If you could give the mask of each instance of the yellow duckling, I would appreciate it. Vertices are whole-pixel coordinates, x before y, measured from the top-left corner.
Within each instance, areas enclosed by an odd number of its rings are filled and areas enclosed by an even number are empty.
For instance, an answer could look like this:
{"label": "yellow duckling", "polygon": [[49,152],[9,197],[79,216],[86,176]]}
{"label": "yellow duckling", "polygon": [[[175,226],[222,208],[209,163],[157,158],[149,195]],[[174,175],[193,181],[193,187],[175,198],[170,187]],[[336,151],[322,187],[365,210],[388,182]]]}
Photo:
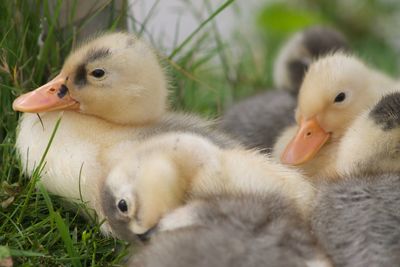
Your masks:
{"label": "yellow duckling", "polygon": [[274,156],[281,159],[283,163],[296,166],[305,171],[307,175],[312,177],[321,176],[333,176],[335,172],[335,162],[338,143],[346,130],[354,120],[362,111],[376,103],[379,98],[395,87],[395,81],[386,75],[366,66],[363,62],[355,57],[341,53],[335,53],[318,60],[312,64],[305,77],[299,93],[298,104],[295,115],[298,126],[289,127],[280,137],[274,147]]}
{"label": "yellow duckling", "polygon": [[[222,149],[207,139],[197,134],[181,133],[170,133],[149,138],[139,145],[126,143],[122,145],[129,154],[114,167],[106,179],[102,189],[102,205],[104,213],[113,233],[123,239],[134,240],[136,234],[144,234],[155,227],[162,217],[189,200],[218,195],[226,195],[237,197],[246,194],[265,196],[271,194],[276,194],[288,200],[301,215],[307,218],[314,195],[314,188],[303,176],[296,171],[270,160],[267,155],[239,148],[231,149]],[[182,218],[176,221],[176,225],[183,225],[188,218]],[[121,150],[117,145],[116,150]],[[174,227],[175,223],[169,223]]]}
{"label": "yellow duckling", "polygon": [[[25,169],[30,176],[42,157],[58,118],[62,117],[60,126],[46,158],[46,164],[43,170],[41,180],[49,191],[72,200],[77,200],[81,198],[99,213],[99,193],[101,181],[118,159],[118,152],[109,153],[110,147],[128,140],[134,140],[138,142],[145,137],[174,130],[191,131],[206,135],[217,144],[223,146],[234,146],[235,142],[211,130],[211,123],[192,116],[167,113],[168,80],[153,50],[146,43],[132,35],[124,33],[113,33],[101,36],[81,46],[68,57],[59,75],[43,86],[16,99],[13,104],[13,109],[24,112],[20,122],[16,146]],[[40,118],[34,113],[40,113]]]}

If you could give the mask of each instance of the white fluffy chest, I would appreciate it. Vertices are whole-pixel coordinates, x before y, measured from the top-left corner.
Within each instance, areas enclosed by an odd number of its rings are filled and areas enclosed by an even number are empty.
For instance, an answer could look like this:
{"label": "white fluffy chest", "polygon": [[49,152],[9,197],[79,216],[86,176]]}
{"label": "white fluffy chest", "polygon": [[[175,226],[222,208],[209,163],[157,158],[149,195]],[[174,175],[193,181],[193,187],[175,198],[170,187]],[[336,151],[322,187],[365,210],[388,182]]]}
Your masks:
{"label": "white fluffy chest", "polygon": [[[92,117],[86,116],[73,112],[52,112],[41,115],[42,124],[36,114],[24,114],[20,124],[16,145],[21,158],[22,163],[28,175],[31,175],[34,169],[39,163],[49,142],[52,133],[59,117],[62,116],[61,122],[47,155],[45,159],[46,164],[41,176],[41,180],[47,189],[54,194],[73,199],[79,199],[82,193],[83,201],[95,201],[98,190],[101,180],[108,171],[107,166],[103,161],[105,158],[103,154],[111,146],[122,141],[134,138],[134,130],[127,127],[119,127]],[[90,206],[95,207],[94,202]]]}

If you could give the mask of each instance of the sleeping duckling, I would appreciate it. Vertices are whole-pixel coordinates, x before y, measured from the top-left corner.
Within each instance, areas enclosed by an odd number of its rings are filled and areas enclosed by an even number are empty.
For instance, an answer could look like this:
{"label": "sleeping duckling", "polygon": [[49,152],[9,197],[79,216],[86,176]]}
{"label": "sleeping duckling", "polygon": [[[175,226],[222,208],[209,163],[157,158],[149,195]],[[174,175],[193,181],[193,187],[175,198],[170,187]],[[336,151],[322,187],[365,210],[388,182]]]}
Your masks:
{"label": "sleeping duckling", "polygon": [[135,240],[137,234],[143,234],[154,228],[163,216],[190,200],[215,195],[224,195],[239,196],[243,194],[266,195],[272,193],[281,195],[291,201],[300,214],[307,218],[310,211],[311,202],[314,196],[314,187],[299,173],[280,164],[272,162],[267,156],[256,152],[242,149],[222,149],[200,135],[185,133],[171,133],[155,136],[145,140],[139,144],[124,143],[115,148],[121,156],[125,154],[121,152],[121,147],[129,153],[111,170],[103,185],[102,192],[102,203],[103,211],[114,235],[124,239]]}
{"label": "sleeping duckling", "polygon": [[325,184],[319,191],[316,201],[316,206],[312,216],[312,228],[319,242],[333,262],[334,266],[353,267],[359,267],[370,266],[383,267],[400,266],[400,212],[399,208],[400,202],[400,174],[385,174],[367,175],[363,173],[355,175],[348,175],[339,181]]}
{"label": "sleeping duckling", "polygon": [[297,130],[293,127],[288,128],[278,140],[274,147],[274,157],[280,158],[283,163],[291,165],[296,165],[309,176],[314,177],[323,175],[328,176],[333,175],[338,143],[346,130],[358,115],[365,109],[373,105],[383,95],[393,89],[381,89],[385,88],[394,88],[396,82],[386,75],[368,67],[356,57],[339,53],[335,53],[318,60],[312,64],[306,74],[299,93],[298,104],[295,115],[298,125]]}
{"label": "sleeping duckling", "polygon": [[192,131],[207,136],[217,144],[223,146],[236,146],[236,143],[211,129],[211,123],[192,116],[168,114],[167,107],[168,83],[167,78],[153,50],[146,43],[132,35],[124,33],[113,33],[104,35],[92,40],[75,50],[67,59],[60,73],[53,80],[34,91],[21,96],[14,101],[13,108],[24,113],[21,119],[16,144],[17,149],[28,175],[32,174],[34,168],[38,165],[47,145],[58,118],[62,117],[61,123],[46,158],[46,163],[41,176],[41,181],[50,192],[74,200],[81,199],[97,211],[101,211],[98,194],[101,181],[118,159],[118,153],[109,154],[109,149],[116,144],[129,140],[140,140],[146,137],[173,130]]}
{"label": "sleeping duckling", "polygon": [[400,167],[399,163],[400,155],[400,92],[395,92],[384,96],[374,107],[363,112],[354,122],[343,137],[338,149],[337,163],[336,168],[343,173],[351,173],[361,171],[370,173],[395,172],[400,172]]}
{"label": "sleeping duckling", "polygon": [[249,267],[268,266],[313,266],[326,267],[332,265],[317,246],[315,238],[311,234],[308,224],[304,222],[298,212],[286,198],[281,195],[272,193],[265,195],[219,196],[212,196],[194,201],[174,211],[161,220],[156,233],[145,247],[137,254],[132,256],[131,263],[127,266],[156,267],[174,267],[187,266],[200,267],[217,266],[224,267],[245,266]]}
{"label": "sleeping duckling", "polygon": [[283,90],[269,90],[243,100],[237,103],[227,110],[221,119],[220,128],[229,133],[243,143],[246,147],[263,149],[267,152],[270,152],[280,132],[286,127],[295,123],[294,116],[294,112],[296,104],[296,97],[306,71],[313,60],[330,52],[341,50],[348,50],[347,42],[342,34],[330,28],[317,26],[307,29],[294,35],[284,46],[278,56],[274,68],[274,76],[276,87]]}

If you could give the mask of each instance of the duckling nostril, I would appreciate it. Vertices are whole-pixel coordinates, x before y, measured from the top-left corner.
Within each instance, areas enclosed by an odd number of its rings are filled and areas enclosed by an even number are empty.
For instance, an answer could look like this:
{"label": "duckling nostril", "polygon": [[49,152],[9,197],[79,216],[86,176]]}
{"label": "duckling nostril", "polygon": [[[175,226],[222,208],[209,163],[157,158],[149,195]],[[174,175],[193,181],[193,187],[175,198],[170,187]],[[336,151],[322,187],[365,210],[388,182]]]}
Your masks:
{"label": "duckling nostril", "polygon": [[312,133],[311,132],[307,132],[306,135],[307,136],[311,136]]}
{"label": "duckling nostril", "polygon": [[54,88],[50,88],[49,91],[51,93],[53,93],[57,90]]}
{"label": "duckling nostril", "polygon": [[61,99],[67,94],[68,90],[67,86],[63,84],[62,84],[60,89],[59,90],[57,94],[57,96]]}

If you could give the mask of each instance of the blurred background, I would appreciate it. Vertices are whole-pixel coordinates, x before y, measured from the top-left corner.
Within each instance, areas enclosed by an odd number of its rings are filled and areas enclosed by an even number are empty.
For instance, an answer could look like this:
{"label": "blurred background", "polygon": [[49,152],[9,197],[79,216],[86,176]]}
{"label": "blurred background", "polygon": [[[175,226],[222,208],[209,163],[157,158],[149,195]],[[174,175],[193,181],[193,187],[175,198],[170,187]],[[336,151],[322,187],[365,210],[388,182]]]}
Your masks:
{"label": "blurred background", "polygon": [[[206,117],[215,118],[236,100],[272,87],[273,62],[280,47],[290,35],[308,26],[319,24],[332,26],[345,34],[356,54],[373,66],[395,77],[399,76],[400,52],[400,0],[225,0],[84,0],[22,0],[4,1],[0,2],[0,199],[0,261],[8,255],[15,256],[14,262],[19,266],[119,266],[119,262],[128,254],[127,245],[120,241],[101,236],[99,226],[82,219],[78,212],[67,209],[58,198],[52,196],[52,202],[36,191],[23,174],[14,146],[19,115],[12,110],[11,105],[15,97],[44,83],[58,72],[70,50],[82,40],[99,31],[120,29],[133,32],[149,41],[159,52],[159,56],[171,78],[171,100],[173,109],[199,113]],[[57,224],[48,216],[50,207],[58,213]]]}

